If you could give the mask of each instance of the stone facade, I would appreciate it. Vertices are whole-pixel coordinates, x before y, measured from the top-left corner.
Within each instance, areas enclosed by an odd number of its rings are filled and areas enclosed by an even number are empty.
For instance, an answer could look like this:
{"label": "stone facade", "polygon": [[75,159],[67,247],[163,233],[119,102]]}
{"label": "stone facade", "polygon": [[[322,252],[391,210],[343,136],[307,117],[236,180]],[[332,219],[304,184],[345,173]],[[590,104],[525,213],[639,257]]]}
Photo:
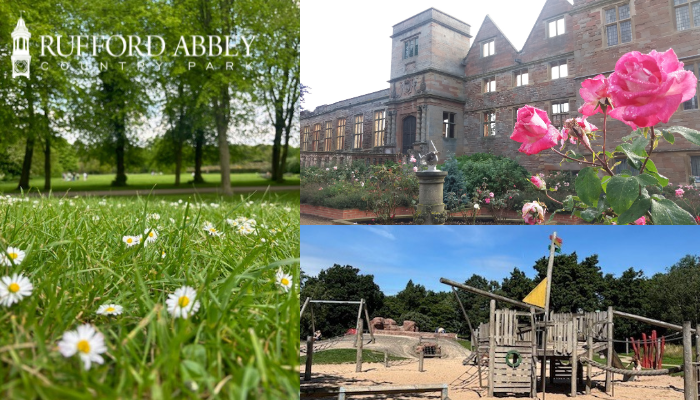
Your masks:
{"label": "stone facade", "polygon": [[[518,152],[519,144],[510,139],[518,108],[528,104],[546,110],[556,125],[568,117],[578,116],[577,109],[582,103],[578,91],[583,80],[601,73],[608,75],[621,55],[634,50],[645,53],[653,50],[664,51],[672,47],[681,60],[698,75],[700,64],[700,14],[697,23],[689,7],[687,21],[673,0],[574,0],[573,4],[566,0],[547,0],[522,49],[517,50],[488,15],[478,33],[472,38],[469,25],[438,10],[431,8],[393,26],[390,80],[388,89],[303,112],[301,117],[302,145],[302,166],[320,166],[361,159],[368,163],[379,163],[388,158],[397,160],[411,148],[426,153],[428,142],[432,141],[441,153],[441,161],[447,156],[488,152],[513,158],[533,173],[560,170],[578,171],[582,166],[575,163],[561,163],[561,158],[550,151],[527,157]],[[674,183],[686,183],[691,175],[700,175],[700,148],[677,136],[674,146],[664,142],[654,151],[657,168]],[[313,129],[330,121],[335,128],[342,118],[346,118],[344,148],[313,146]],[[696,100],[693,107],[682,104],[671,120],[671,124],[700,129],[700,115]],[[629,127],[611,118],[608,122],[608,148],[614,148],[621,138],[629,133]],[[361,114],[364,119],[361,148],[353,136],[352,119]],[[384,133],[377,144],[375,116],[377,111],[384,111]],[[594,116],[589,121],[602,128],[602,117]],[[453,135],[443,122],[446,117],[453,127]]]}

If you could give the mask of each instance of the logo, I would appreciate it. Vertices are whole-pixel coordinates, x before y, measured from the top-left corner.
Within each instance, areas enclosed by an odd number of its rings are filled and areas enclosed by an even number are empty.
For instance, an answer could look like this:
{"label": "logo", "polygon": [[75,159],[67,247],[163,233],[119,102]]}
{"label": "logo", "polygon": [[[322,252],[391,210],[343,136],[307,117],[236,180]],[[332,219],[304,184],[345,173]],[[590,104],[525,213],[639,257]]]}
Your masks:
{"label": "logo", "polygon": [[24,76],[30,79],[30,67],[31,57],[29,51],[29,39],[31,38],[31,34],[28,30],[22,17],[20,17],[14,30],[11,35],[13,40],[13,50],[11,58],[13,66],[13,78],[20,76]]}

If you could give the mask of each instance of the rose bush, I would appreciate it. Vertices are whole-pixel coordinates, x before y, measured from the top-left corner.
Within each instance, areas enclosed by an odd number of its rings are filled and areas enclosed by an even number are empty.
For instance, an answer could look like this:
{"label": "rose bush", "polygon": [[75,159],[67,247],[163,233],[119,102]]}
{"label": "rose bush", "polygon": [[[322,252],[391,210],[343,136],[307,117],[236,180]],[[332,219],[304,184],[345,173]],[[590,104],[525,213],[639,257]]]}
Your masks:
{"label": "rose bush", "polygon": [[[616,64],[614,72],[606,79],[602,74],[584,81],[579,92],[585,104],[578,110],[586,117],[601,112],[603,116],[602,145],[593,147],[591,140],[596,140],[597,127],[587,122],[585,118],[567,119],[561,132],[551,125],[546,112],[528,105],[518,110],[516,124],[511,138],[521,144],[519,151],[531,155],[548,149],[563,157],[565,162],[574,162],[586,165],[578,174],[575,181],[575,195],[569,195],[561,201],[553,199],[545,189],[546,197],[560,206],[555,212],[567,211],[588,221],[618,224],[697,224],[693,214],[662,194],[669,183],[668,179],[659,173],[651,157],[661,138],[671,144],[675,141],[674,134],[679,134],[693,144],[700,145],[700,132],[683,127],[655,128],[658,123],[667,123],[681,103],[695,96],[697,80],[692,71],[685,71],[673,49],[660,53],[653,51],[648,54],[633,52],[625,54]],[[634,130],[612,151],[606,151],[606,128],[608,116],[622,121]],[[523,209],[523,218],[529,223],[539,223],[545,220],[534,216],[540,215],[534,204],[529,202]],[[629,166],[638,172],[633,176],[623,171],[617,174],[612,172],[620,156],[625,157]],[[583,147],[591,156],[586,156],[572,149],[562,152],[568,142]],[[683,193],[676,192],[677,199],[682,199]],[[532,180],[533,185],[540,189],[540,185]],[[553,148],[561,142],[560,150]]]}

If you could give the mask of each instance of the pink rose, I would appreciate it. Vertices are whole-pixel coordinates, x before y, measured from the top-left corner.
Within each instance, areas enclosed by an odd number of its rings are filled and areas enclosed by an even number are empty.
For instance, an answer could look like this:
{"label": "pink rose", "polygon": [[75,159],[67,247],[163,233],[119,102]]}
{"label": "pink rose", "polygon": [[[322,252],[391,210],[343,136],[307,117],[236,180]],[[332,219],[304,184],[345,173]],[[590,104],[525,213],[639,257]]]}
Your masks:
{"label": "pink rose", "polygon": [[417,172],[418,170],[418,168],[414,166],[413,169],[414,172]]}
{"label": "pink rose", "polygon": [[492,192],[490,192],[489,195],[492,199],[494,197],[494,193]]}
{"label": "pink rose", "polygon": [[601,104],[610,104],[609,83],[607,79],[601,74],[600,74],[593,78],[584,80],[581,85],[582,87],[579,91],[584,103],[578,110],[580,113],[586,116],[590,116],[602,111],[600,105]]}
{"label": "pink rose", "polygon": [[662,54],[652,50],[648,55],[635,51],[625,54],[617,61],[614,72],[609,77],[611,98],[615,108],[609,112],[610,116],[623,122],[634,129],[652,126],[660,122],[667,123],[681,103],[692,98],[696,92],[697,79],[692,72],[683,70],[683,63],[679,61],[672,48]]}
{"label": "pink rose", "polygon": [[334,166],[333,169],[336,170],[337,170],[337,166]]}
{"label": "pink rose", "polygon": [[699,224],[700,224],[700,216],[697,216],[695,219],[696,223]]}
{"label": "pink rose", "polygon": [[517,121],[513,132],[510,138],[517,142],[522,143],[518,151],[532,155],[555,146],[560,137],[560,132],[552,125],[545,111],[526,105],[518,110],[517,115]]}
{"label": "pink rose", "polygon": [[412,156],[411,155],[410,162],[415,163],[417,160]]}
{"label": "pink rose", "polygon": [[643,216],[633,222],[633,225],[646,225],[646,218]]}
{"label": "pink rose", "polygon": [[490,204],[490,198],[485,198],[484,202],[487,204]]}
{"label": "pink rose", "polygon": [[546,182],[538,175],[534,175],[536,176],[532,176],[530,180],[532,184],[536,186],[539,190],[545,190],[546,188]]}
{"label": "pink rose", "polygon": [[596,126],[590,123],[586,119],[587,117],[577,117],[574,119],[567,119],[562,130],[561,137],[562,148],[567,138],[572,144],[576,144],[578,139],[574,132],[571,132],[571,130],[568,126],[569,124],[574,123],[582,129],[584,133],[583,137],[581,138],[586,147],[590,147],[590,143],[589,139],[587,135],[599,129]]}
{"label": "pink rose", "polygon": [[320,186],[319,190],[323,190],[322,186],[321,188]]}
{"label": "pink rose", "polygon": [[544,222],[544,217],[545,213],[543,204],[537,201],[533,201],[533,202],[525,204],[522,209],[522,216],[525,222],[529,225],[540,224]]}
{"label": "pink rose", "polygon": [[684,193],[685,193],[684,190],[679,188],[675,190],[675,196],[679,198],[682,198]]}

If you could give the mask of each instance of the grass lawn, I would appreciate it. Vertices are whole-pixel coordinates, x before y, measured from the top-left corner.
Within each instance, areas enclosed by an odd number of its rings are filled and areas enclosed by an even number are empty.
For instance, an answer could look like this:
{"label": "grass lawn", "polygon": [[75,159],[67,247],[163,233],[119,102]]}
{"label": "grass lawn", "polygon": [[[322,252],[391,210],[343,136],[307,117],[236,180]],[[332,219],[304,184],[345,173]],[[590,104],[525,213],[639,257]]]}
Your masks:
{"label": "grass lawn", "polygon": [[457,342],[463,347],[469,350],[472,350],[471,341],[462,339],[457,339]]}
{"label": "grass lawn", "polygon": [[[355,363],[357,351],[356,349],[332,349],[314,353],[312,362],[315,364],[332,364]],[[384,362],[384,353],[376,351],[363,349],[362,354],[363,362]],[[403,360],[407,358],[395,356],[388,354],[388,361]],[[306,363],[306,356],[302,356],[300,362],[302,366]]]}
{"label": "grass lawn", "polygon": [[[115,188],[110,185],[114,179],[114,175],[89,175],[87,181],[80,180],[76,181],[65,181],[61,178],[52,178],[52,189],[56,191],[77,190],[81,191],[104,190],[145,189],[151,189],[192,188],[219,187],[221,175],[214,173],[212,174],[203,174],[204,184],[195,185],[186,183],[192,179],[191,174],[181,174],[181,186],[174,186],[175,175],[128,174],[127,182],[128,186]],[[241,173],[239,174],[231,174],[231,183],[233,187],[240,186],[277,186],[281,184],[262,178],[258,173]],[[16,191],[17,182],[1,182],[0,187],[0,192],[10,193]],[[31,179],[30,184],[33,190],[44,190],[44,177]],[[281,185],[293,185],[298,186],[300,181],[298,174],[288,178]]]}
{"label": "grass lawn", "polygon": [[[298,193],[257,194],[220,201],[216,195],[201,196],[187,204],[195,196],[168,196],[101,198],[0,198],[0,358],[0,399],[202,399],[289,399],[298,397],[299,383],[298,369],[299,340],[298,297],[300,237],[299,232]],[[66,340],[59,351],[58,343],[86,323],[100,333],[86,342]],[[152,229],[158,232],[153,240],[129,247],[123,240],[124,235],[145,235]],[[29,294],[10,305],[7,300],[30,286],[13,276],[21,273],[34,286]],[[123,307],[122,315],[97,315],[99,306],[114,303]],[[27,254],[18,263],[6,263],[8,247],[15,247]],[[277,276],[278,270],[291,275],[291,289],[287,292]],[[187,310],[197,304],[184,319],[173,316],[174,308]],[[169,306],[166,299],[185,285],[194,291],[175,295]],[[217,236],[204,229],[207,220],[223,235]],[[92,354],[93,361],[88,370],[81,357]],[[103,335],[105,350],[100,349],[99,334]]]}

